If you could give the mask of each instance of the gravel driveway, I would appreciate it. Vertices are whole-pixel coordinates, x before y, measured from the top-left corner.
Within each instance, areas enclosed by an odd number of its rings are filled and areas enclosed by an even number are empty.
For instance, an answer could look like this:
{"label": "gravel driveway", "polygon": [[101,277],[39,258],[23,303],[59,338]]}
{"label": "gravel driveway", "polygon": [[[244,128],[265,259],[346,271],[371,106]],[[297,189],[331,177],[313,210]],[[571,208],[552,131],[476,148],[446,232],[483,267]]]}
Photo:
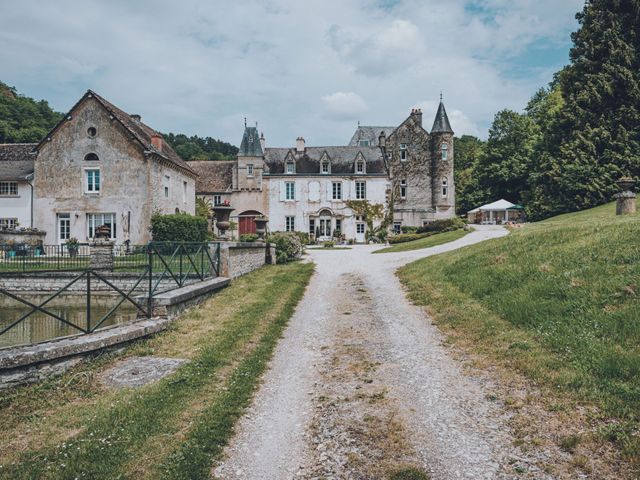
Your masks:
{"label": "gravel driveway", "polygon": [[310,256],[317,265],[317,270],[281,341],[252,405],[237,426],[236,435],[225,451],[225,460],[213,470],[214,477],[223,479],[360,478],[384,478],[384,473],[397,468],[413,466],[430,473],[433,479],[547,478],[530,459],[515,448],[506,423],[508,415],[497,402],[488,399],[490,387],[477,378],[467,375],[442,345],[443,337],[422,310],[409,303],[394,272],[400,266],[414,260],[508,234],[502,227],[480,227],[475,231],[452,243],[417,251],[371,255],[376,246],[357,246],[347,251],[311,251]]}

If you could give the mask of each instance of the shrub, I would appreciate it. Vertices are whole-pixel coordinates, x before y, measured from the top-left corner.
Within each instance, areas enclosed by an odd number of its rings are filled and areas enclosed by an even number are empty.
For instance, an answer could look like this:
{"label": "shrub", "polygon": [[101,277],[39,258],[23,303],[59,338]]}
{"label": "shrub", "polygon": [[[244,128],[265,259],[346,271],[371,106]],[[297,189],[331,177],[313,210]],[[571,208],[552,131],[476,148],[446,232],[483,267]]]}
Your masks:
{"label": "shrub", "polygon": [[387,241],[391,244],[403,243],[416,240],[427,237],[432,235],[432,233],[422,233],[420,234],[403,234],[391,236],[387,237]]}
{"label": "shrub", "polygon": [[204,218],[182,213],[165,215],[159,214],[153,214],[151,221],[151,231],[154,242],[203,242],[207,241],[208,235],[208,222]]}
{"label": "shrub", "polygon": [[276,255],[277,263],[285,263],[301,257],[304,252],[304,247],[297,232],[274,232],[267,236],[267,241],[274,244],[276,248]]}
{"label": "shrub", "polygon": [[436,220],[430,223],[418,228],[416,233],[420,234],[423,233],[435,233],[446,232],[450,231],[457,230],[465,226],[465,222],[461,219],[457,217],[448,219]]}
{"label": "shrub", "polygon": [[255,242],[259,238],[257,234],[241,234],[239,238],[240,242]]}
{"label": "shrub", "polygon": [[418,227],[412,226],[402,226],[401,228],[401,232],[404,234],[412,234],[417,233]]}
{"label": "shrub", "polygon": [[335,242],[333,241],[326,241],[323,243],[323,247],[326,248],[333,248],[335,246]]}

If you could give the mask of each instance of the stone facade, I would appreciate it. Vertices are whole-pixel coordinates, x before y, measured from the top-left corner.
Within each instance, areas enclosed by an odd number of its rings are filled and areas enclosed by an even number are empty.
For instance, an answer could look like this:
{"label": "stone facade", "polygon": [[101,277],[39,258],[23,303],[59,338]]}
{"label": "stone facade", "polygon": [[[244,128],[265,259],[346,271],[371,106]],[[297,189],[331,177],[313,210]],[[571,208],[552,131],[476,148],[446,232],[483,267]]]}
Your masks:
{"label": "stone facade", "polygon": [[221,243],[220,260],[220,276],[227,277],[233,279],[257,269],[265,265],[267,253],[266,248],[266,244],[256,243],[225,242]]}
{"label": "stone facade", "polygon": [[[65,237],[75,237],[82,242],[88,242],[93,228],[108,221],[116,224],[110,236],[117,243],[144,244],[150,240],[150,220],[153,212],[172,213],[179,211],[195,214],[195,172],[162,140],[161,136],[141,122],[138,116],[130,116],[89,90],[47,137],[38,146],[35,164],[35,178],[34,225],[47,232],[45,243],[50,244],[64,243]],[[87,175],[95,175],[96,170],[100,179],[97,189],[95,179],[89,180]]]}

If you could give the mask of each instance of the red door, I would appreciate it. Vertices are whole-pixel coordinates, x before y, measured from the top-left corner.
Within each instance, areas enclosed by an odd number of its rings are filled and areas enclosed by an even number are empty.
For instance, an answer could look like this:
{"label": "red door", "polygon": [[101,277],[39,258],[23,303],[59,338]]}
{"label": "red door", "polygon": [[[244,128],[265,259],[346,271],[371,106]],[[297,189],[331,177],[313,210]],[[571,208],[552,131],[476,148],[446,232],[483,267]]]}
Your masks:
{"label": "red door", "polygon": [[256,232],[256,228],[254,220],[254,216],[248,217],[239,217],[239,235],[248,234],[252,234]]}

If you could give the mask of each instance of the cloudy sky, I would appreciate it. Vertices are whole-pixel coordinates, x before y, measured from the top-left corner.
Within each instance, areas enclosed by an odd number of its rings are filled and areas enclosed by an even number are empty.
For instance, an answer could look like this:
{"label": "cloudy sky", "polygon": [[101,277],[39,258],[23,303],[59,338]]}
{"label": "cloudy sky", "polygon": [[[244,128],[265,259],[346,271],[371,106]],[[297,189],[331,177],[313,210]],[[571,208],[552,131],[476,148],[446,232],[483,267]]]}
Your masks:
{"label": "cloudy sky", "polygon": [[549,82],[554,72],[567,63],[571,32],[578,28],[574,16],[585,0],[271,0],[69,1],[0,0],[0,79],[30,97],[47,99],[58,111],[67,111],[89,87],[130,113],[141,113],[144,121],[157,130],[212,136],[239,145],[244,116],[250,124],[258,123],[270,146],[289,146],[302,134],[310,145],[346,144],[359,121],[364,125],[398,125],[414,107],[422,107],[427,129],[431,126],[441,90],[455,133],[485,136],[494,114],[503,107],[521,110],[535,90]]}

